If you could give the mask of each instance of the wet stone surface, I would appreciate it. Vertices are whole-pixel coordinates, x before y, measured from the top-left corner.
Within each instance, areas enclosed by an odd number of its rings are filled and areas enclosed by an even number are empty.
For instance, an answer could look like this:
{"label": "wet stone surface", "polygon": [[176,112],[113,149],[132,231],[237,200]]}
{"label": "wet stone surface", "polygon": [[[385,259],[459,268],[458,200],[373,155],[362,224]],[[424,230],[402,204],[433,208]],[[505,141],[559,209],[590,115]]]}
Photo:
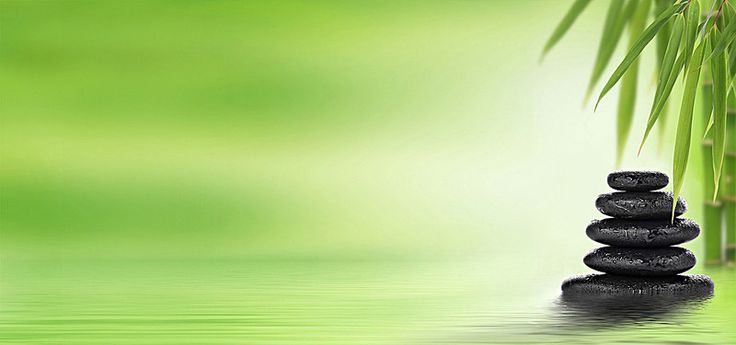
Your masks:
{"label": "wet stone surface", "polygon": [[609,186],[614,189],[624,191],[651,191],[663,188],[669,183],[669,179],[667,175],[663,173],[654,171],[620,171],[609,174],[607,180]]}
{"label": "wet stone surface", "polygon": [[[604,214],[615,218],[632,219],[670,219],[672,210],[673,194],[669,192],[613,192],[599,195],[596,201],[596,206],[599,211]],[[683,198],[678,196],[675,212],[675,216],[681,215],[686,212],[687,206]]]}
{"label": "wet stone surface", "polygon": [[586,234],[590,239],[608,246],[592,250],[583,259],[585,265],[604,274],[594,274],[570,278],[562,283],[563,296],[561,302],[564,306],[598,315],[602,311],[611,311],[621,307],[622,315],[629,315],[628,311],[644,306],[667,313],[673,306],[711,296],[713,292],[713,282],[709,277],[702,275],[679,275],[696,265],[696,259],[693,253],[683,248],[670,246],[692,241],[700,234],[700,227],[692,219],[674,218],[687,212],[685,200],[678,196],[676,203],[671,192],[654,191],[666,186],[670,180],[664,173],[649,171],[620,171],[609,174],[607,181],[609,186],[620,191],[599,195],[595,202],[596,208],[605,215],[612,217],[600,220],[594,220],[586,227]]}
{"label": "wet stone surface", "polygon": [[563,281],[562,290],[564,296],[638,296],[681,297],[708,297],[713,294],[714,286],[713,281],[706,275],[677,275],[662,277],[629,277],[606,274],[591,274],[573,277]]}
{"label": "wet stone surface", "polygon": [[633,248],[611,247],[602,247],[594,250],[587,254],[583,261],[589,267],[595,270],[607,273],[619,275],[642,276],[657,276],[674,275],[687,271],[695,265],[696,259],[693,253],[683,248],[677,247],[653,248]]}
{"label": "wet stone surface", "polygon": [[587,236],[593,240],[600,243],[613,246],[626,247],[644,247],[648,248],[657,247],[665,247],[684,243],[694,239],[700,234],[700,228],[695,222],[689,219],[676,218],[672,224],[669,219],[657,220],[634,220],[609,218],[601,220],[594,220],[586,229]]}

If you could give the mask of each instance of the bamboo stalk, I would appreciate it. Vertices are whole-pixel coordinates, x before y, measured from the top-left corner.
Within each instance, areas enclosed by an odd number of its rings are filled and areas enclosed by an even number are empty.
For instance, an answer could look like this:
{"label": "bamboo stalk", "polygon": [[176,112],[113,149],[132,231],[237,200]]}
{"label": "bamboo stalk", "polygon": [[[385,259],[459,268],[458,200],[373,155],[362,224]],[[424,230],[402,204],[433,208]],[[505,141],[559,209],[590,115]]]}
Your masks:
{"label": "bamboo stalk", "polygon": [[724,204],[726,239],[726,247],[725,260],[728,264],[732,265],[736,264],[736,98],[731,97],[731,101],[732,108],[729,108],[727,119],[726,152],[723,181],[721,189],[721,193]]}
{"label": "bamboo stalk", "polygon": [[[713,167],[712,166],[712,133],[708,133],[702,142],[704,170],[704,210],[703,231],[705,246],[705,265],[718,265],[722,263],[722,252],[723,250],[721,232],[722,224],[721,218],[722,212],[721,202],[717,197],[714,201],[713,196],[715,192]],[[713,86],[709,71],[705,71],[706,79],[703,83],[703,106],[702,111],[704,122],[707,124],[710,118],[712,107],[712,98]]]}

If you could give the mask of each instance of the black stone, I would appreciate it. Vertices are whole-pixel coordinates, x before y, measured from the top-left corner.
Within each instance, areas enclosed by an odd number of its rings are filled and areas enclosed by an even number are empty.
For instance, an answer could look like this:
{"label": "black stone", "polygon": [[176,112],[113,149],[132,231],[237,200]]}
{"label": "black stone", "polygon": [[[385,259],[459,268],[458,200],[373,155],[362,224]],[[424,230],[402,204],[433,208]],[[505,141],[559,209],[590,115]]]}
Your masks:
{"label": "black stone", "polygon": [[602,247],[594,250],[587,254],[583,261],[589,267],[595,270],[607,273],[619,275],[640,276],[662,276],[679,274],[686,271],[695,265],[696,259],[693,253],[683,248],[677,247],[653,248],[633,248],[611,247]]}
{"label": "black stone", "polygon": [[[599,195],[596,201],[596,206],[599,211],[604,214],[615,218],[636,219],[670,219],[672,210],[673,194],[669,192],[615,192]],[[686,212],[687,206],[683,198],[678,197],[674,215],[678,216]]]}
{"label": "black stone", "polygon": [[601,220],[595,220],[587,227],[586,232],[587,236],[593,240],[603,244],[622,247],[665,247],[683,243],[694,239],[700,234],[700,228],[694,221],[687,219],[676,218],[672,224],[669,220],[631,220],[623,219],[610,218]]}
{"label": "black stone", "polygon": [[678,275],[663,277],[631,277],[606,274],[591,274],[569,278],[562,283],[563,296],[572,297],[599,297],[603,296],[620,297],[652,296],[665,297],[710,297],[713,293],[715,283],[706,275]]}
{"label": "black stone", "polygon": [[651,191],[663,188],[668,184],[669,180],[668,176],[664,173],[653,171],[620,171],[609,174],[607,180],[609,186],[614,189],[625,191]]}

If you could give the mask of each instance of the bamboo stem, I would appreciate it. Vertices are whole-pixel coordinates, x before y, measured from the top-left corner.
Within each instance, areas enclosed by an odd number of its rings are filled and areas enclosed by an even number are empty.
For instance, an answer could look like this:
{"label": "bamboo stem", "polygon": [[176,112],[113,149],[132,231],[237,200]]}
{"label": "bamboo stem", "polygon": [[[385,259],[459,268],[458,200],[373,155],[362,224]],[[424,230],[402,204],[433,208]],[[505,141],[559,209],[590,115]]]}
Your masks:
{"label": "bamboo stem", "polygon": [[[736,264],[736,111],[732,107],[728,112],[726,130],[726,154],[723,180],[721,188],[721,193],[724,205],[726,238],[726,245],[725,260],[728,264],[732,265]],[[736,106],[736,98],[731,97],[730,101],[732,106]]]}
{"label": "bamboo stem", "polygon": [[[704,213],[703,230],[705,245],[705,265],[718,265],[722,263],[722,252],[723,250],[721,232],[722,224],[721,220],[722,210],[720,199],[713,200],[713,196],[715,192],[713,167],[712,166],[712,133],[709,133],[702,141],[704,172]],[[712,83],[707,76],[703,84],[703,104],[702,115],[705,123],[707,124],[711,114],[712,106],[712,96],[713,88]],[[708,70],[705,75],[709,76]]]}

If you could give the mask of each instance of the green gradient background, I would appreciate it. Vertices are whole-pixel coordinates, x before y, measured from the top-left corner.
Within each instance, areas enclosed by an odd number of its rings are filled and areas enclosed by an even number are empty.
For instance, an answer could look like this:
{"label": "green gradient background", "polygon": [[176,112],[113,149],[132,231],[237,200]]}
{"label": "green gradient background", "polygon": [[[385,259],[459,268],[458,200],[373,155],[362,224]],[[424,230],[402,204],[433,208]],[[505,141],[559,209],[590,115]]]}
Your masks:
{"label": "green gradient background", "polygon": [[[153,257],[275,255],[360,255],[482,251],[530,231],[543,237],[558,233],[580,238],[580,229],[595,214],[592,203],[596,193],[605,191],[604,174],[612,168],[614,94],[596,115],[579,105],[595,46],[602,6],[596,3],[555,52],[540,67],[539,48],[565,6],[549,1],[515,2],[251,2],[223,1],[205,2],[3,1],[0,56],[2,95],[2,251],[4,255],[82,257],[107,256]],[[626,168],[669,168],[652,144],[639,160],[630,147]],[[519,219],[540,218],[537,229],[512,229]],[[640,117],[633,138],[645,125]]]}
{"label": "green gradient background", "polygon": [[[0,1],[0,252],[5,309],[17,310],[43,295],[46,302],[65,300],[67,309],[30,311],[41,320],[79,311],[94,312],[94,303],[124,312],[129,300],[149,306],[139,324],[100,324],[132,337],[118,343],[143,343],[140,326],[167,327],[162,311],[182,312],[172,306],[199,303],[268,311],[275,303],[294,312],[290,321],[312,319],[325,326],[341,315],[362,315],[363,329],[337,323],[314,334],[298,329],[290,337],[269,338],[270,327],[249,335],[263,343],[337,339],[341,329],[374,341],[368,334],[401,340],[417,315],[439,315],[447,304],[462,310],[475,297],[467,292],[516,288],[516,308],[526,308],[529,296],[554,296],[563,277],[587,271],[580,259],[594,244],[584,236],[584,227],[596,216],[593,199],[606,190],[605,175],[613,169],[616,91],[595,112],[581,105],[606,5],[595,1],[565,39],[540,65],[540,49],[568,3],[555,1]],[[367,311],[361,303],[317,314],[300,312],[299,306],[339,301],[346,292],[319,280],[389,290],[363,302],[381,305]],[[247,298],[231,289],[233,282],[168,290],[158,274],[190,287],[187,276],[216,280],[224,262],[246,262]],[[638,159],[630,144],[622,168],[670,170],[670,150],[658,150],[656,135]],[[631,138],[641,138],[652,89],[653,49],[645,51],[639,109]],[[364,267],[370,262],[439,260],[481,260],[425,275],[421,268]],[[312,271],[305,293],[321,291],[318,300],[288,294],[271,272],[289,275]],[[32,319],[10,314],[1,316],[11,340],[52,340],[53,330],[39,333],[12,327]],[[686,183],[691,217],[700,220],[700,163],[696,152]],[[115,342],[73,333],[63,333],[76,343]],[[424,286],[435,300],[405,298]],[[444,282],[451,276],[455,285],[430,288],[433,277]],[[382,283],[401,277],[408,280],[391,288]],[[43,268],[48,262],[84,262]],[[334,262],[364,262],[354,269]],[[700,239],[687,245],[700,255]],[[220,301],[206,299],[214,292],[223,294]],[[725,314],[733,303],[718,306]],[[97,280],[117,282],[101,287]]]}

